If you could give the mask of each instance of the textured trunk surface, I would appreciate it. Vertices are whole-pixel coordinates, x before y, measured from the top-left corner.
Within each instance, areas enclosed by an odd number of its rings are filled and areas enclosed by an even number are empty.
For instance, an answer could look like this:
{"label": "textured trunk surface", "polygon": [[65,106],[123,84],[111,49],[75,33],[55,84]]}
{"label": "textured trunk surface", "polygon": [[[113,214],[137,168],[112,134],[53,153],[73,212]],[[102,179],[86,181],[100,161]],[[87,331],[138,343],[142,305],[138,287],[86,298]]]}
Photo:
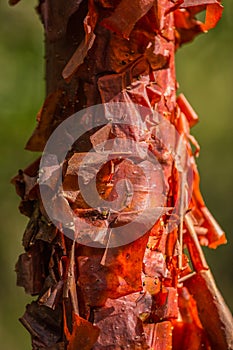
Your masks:
{"label": "textured trunk surface", "polygon": [[[218,0],[187,0],[181,1],[155,0],[88,0],[45,0],[40,2],[38,10],[45,29],[47,97],[38,115],[38,125],[25,147],[32,151],[43,151],[49,137],[59,124],[74,113],[91,106],[106,103],[126,103],[130,105],[129,114],[130,125],[120,122],[119,116],[114,116],[101,127],[84,114],[79,122],[89,130],[73,144],[72,150],[67,153],[63,169],[63,192],[57,210],[57,217],[62,216],[70,207],[81,222],[88,223],[93,229],[84,237],[78,226],[67,236],[62,228],[52,222],[41,199],[38,181],[40,159],[12,179],[21,198],[20,211],[31,218],[22,239],[25,253],[20,256],[16,266],[18,285],[24,287],[26,292],[38,297],[27,308],[21,321],[31,334],[33,350],[159,349],[195,350],[200,349],[232,349],[232,317],[216,287],[200,245],[208,245],[211,249],[226,242],[225,235],[205,206],[199,190],[199,177],[195,163],[195,155],[200,151],[197,142],[190,134],[190,128],[197,123],[198,117],[182,94],[177,97],[174,56],[180,45],[191,40],[198,34],[214,27],[221,16],[222,8]],[[128,179],[135,190],[121,210],[107,210],[101,206],[93,208],[83,197],[77,181],[78,172],[91,194],[95,184],[95,178],[88,175],[96,169],[96,186],[102,200],[117,201],[117,181]],[[115,157],[102,164],[99,160],[98,143],[115,139],[136,141],[138,146],[148,149],[156,158],[163,174],[163,184],[159,173],[150,168],[142,155],[134,150],[134,157],[127,157],[120,141]],[[164,210],[148,229],[144,223],[140,226],[143,233],[125,243],[111,247],[110,241],[122,242],[113,229],[126,224],[125,233],[128,237],[137,233],[127,230],[127,224],[148,206],[152,216],[165,198]],[[56,167],[52,162],[41,170],[54,186],[47,188],[48,194],[55,193],[50,203],[58,199],[54,190],[57,180]],[[143,132],[139,127],[134,105],[144,106],[149,113],[143,124]],[[80,170],[83,158],[92,147],[94,151],[84,171]],[[206,21],[202,23],[196,20],[195,15],[202,10],[206,10]],[[104,233],[105,241],[96,245],[96,231]],[[162,122],[163,118],[178,131],[180,136]],[[124,181],[123,194],[131,192]],[[63,148],[65,141],[62,135],[58,147]],[[161,134],[165,136],[168,144],[161,143]],[[153,116],[155,110],[161,117],[156,121]]]}

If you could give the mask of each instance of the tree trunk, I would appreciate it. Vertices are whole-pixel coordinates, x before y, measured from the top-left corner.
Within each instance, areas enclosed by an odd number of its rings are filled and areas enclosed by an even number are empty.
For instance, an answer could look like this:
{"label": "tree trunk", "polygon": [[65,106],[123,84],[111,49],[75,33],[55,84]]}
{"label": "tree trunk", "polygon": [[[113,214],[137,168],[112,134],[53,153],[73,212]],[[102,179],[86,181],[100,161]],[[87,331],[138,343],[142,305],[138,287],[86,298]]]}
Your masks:
{"label": "tree trunk", "polygon": [[[232,317],[214,282],[201,248],[202,244],[214,248],[226,241],[224,234],[206,207],[199,190],[199,178],[195,163],[195,156],[200,151],[197,142],[190,134],[190,128],[197,123],[198,117],[183,95],[176,96],[177,87],[174,62],[175,50],[184,43],[193,39],[196,35],[214,27],[221,16],[222,7],[217,0],[186,0],[182,1],[152,0],[130,2],[125,0],[69,0],[45,0],[40,2],[38,10],[45,29],[47,97],[37,118],[38,125],[26,146],[27,150],[44,152],[42,157],[12,179],[21,198],[20,211],[31,218],[23,237],[25,253],[20,256],[16,266],[18,285],[24,287],[26,292],[39,297],[29,305],[21,321],[31,334],[33,349],[39,350],[156,349],[232,349]],[[206,9],[206,21],[202,23],[196,20],[195,14]]]}

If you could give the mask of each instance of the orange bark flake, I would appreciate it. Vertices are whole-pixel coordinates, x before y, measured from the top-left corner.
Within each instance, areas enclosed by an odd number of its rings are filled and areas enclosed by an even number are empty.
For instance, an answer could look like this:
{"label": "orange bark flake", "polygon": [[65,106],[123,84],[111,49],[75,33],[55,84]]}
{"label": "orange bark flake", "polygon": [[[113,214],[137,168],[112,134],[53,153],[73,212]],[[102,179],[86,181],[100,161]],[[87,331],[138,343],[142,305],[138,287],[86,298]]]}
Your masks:
{"label": "orange bark flake", "polygon": [[[232,316],[215,284],[201,246],[215,248],[226,242],[225,234],[205,205],[199,186],[200,181],[195,159],[201,150],[198,142],[191,134],[191,128],[197,124],[199,117],[182,93],[178,97],[175,70],[175,52],[182,45],[214,27],[221,17],[223,8],[219,0],[137,0],[133,1],[119,0],[39,0],[38,12],[44,26],[46,54],[46,99],[37,117],[37,127],[25,146],[29,150],[42,152],[53,132],[74,114],[81,111],[73,127],[60,131],[57,142],[50,155],[47,148],[45,154],[24,170],[20,170],[12,181],[21,200],[19,211],[30,218],[23,237],[24,253],[20,255],[16,265],[17,285],[24,287],[25,292],[38,297],[27,308],[20,320],[31,334],[33,350],[198,350],[232,350]],[[76,128],[84,132],[75,140],[71,132]],[[199,22],[196,14],[205,10],[205,21]],[[116,112],[111,115],[113,106],[122,106]],[[99,113],[88,113],[94,105]],[[10,5],[15,5],[19,0],[9,0]],[[66,149],[65,160],[60,156]],[[43,164],[44,155],[48,156]]]}

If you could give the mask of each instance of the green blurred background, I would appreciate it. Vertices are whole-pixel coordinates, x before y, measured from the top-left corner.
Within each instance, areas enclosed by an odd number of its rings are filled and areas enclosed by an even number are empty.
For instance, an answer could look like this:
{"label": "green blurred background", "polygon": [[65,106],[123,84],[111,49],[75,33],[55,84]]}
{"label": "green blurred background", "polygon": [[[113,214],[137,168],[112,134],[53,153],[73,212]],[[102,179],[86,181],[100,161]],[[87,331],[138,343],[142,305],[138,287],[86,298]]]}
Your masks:
{"label": "green blurred background", "polygon": [[[34,9],[36,1],[23,1],[14,8],[9,7],[6,0],[1,0],[0,5],[0,128],[1,165],[0,172],[1,197],[0,212],[1,227],[0,244],[0,330],[1,348],[5,350],[31,350],[30,341],[27,333],[17,320],[19,316],[23,314],[25,305],[32,298],[24,295],[23,289],[15,286],[16,280],[14,265],[18,255],[22,252],[21,241],[27,218],[20,215],[17,209],[19,199],[9,181],[19,168],[23,168],[37,156],[29,152],[24,151],[24,146],[35,126],[35,117],[44,99],[43,30]],[[229,0],[225,4],[225,11],[221,21],[216,28],[205,35],[199,36],[194,42],[183,47],[177,54],[177,77],[180,84],[180,89],[186,96],[200,117],[200,123],[192,130],[202,147],[198,163],[201,176],[201,186],[207,205],[226,232],[230,243],[213,251],[205,249],[206,254],[219,286],[229,306],[233,309],[233,300],[232,296],[233,286],[232,268],[233,264],[232,203],[233,188],[232,184],[233,174],[232,152],[233,84],[233,1]]]}

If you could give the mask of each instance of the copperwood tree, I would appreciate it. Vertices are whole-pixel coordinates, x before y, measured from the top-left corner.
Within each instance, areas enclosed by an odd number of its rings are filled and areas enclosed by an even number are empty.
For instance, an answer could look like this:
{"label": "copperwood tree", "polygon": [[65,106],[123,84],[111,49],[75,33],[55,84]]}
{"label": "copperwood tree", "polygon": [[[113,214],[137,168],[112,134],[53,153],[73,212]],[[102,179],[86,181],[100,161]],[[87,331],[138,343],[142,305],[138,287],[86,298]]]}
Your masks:
{"label": "copperwood tree", "polygon": [[[70,128],[55,137],[56,145],[43,164],[37,160],[12,180],[21,199],[20,211],[30,218],[23,237],[24,252],[16,264],[17,284],[24,287],[26,292],[37,297],[27,308],[20,320],[30,333],[34,350],[160,349],[232,349],[232,317],[216,286],[200,245],[215,248],[226,241],[225,235],[206,207],[199,189],[199,177],[195,162],[199,149],[198,143],[190,134],[190,129],[199,119],[182,93],[178,97],[174,63],[175,51],[184,43],[191,41],[198,34],[213,28],[221,17],[222,7],[218,0],[72,0],[40,0],[37,9],[44,27],[46,56],[46,99],[37,117],[37,126],[25,149],[43,152],[49,139],[62,123],[75,113],[92,106],[102,105],[96,114],[81,113],[74,121],[84,132],[75,139]],[[97,192],[98,202],[93,207],[81,191],[87,187],[90,199]],[[205,22],[200,22],[195,16],[202,11],[206,11]],[[149,157],[156,157],[157,167],[150,166]],[[104,124],[97,120],[100,114],[104,115]],[[101,156],[108,146],[107,159]],[[64,160],[58,157],[66,150]],[[119,199],[124,197],[123,205],[119,206]],[[62,188],[58,175],[62,172]],[[136,219],[143,212],[143,220]],[[113,203],[111,208],[102,204]],[[123,145],[127,141],[128,153]],[[69,136],[71,147],[67,148]],[[12,5],[19,1],[11,0]],[[111,118],[105,116],[110,112]]]}

